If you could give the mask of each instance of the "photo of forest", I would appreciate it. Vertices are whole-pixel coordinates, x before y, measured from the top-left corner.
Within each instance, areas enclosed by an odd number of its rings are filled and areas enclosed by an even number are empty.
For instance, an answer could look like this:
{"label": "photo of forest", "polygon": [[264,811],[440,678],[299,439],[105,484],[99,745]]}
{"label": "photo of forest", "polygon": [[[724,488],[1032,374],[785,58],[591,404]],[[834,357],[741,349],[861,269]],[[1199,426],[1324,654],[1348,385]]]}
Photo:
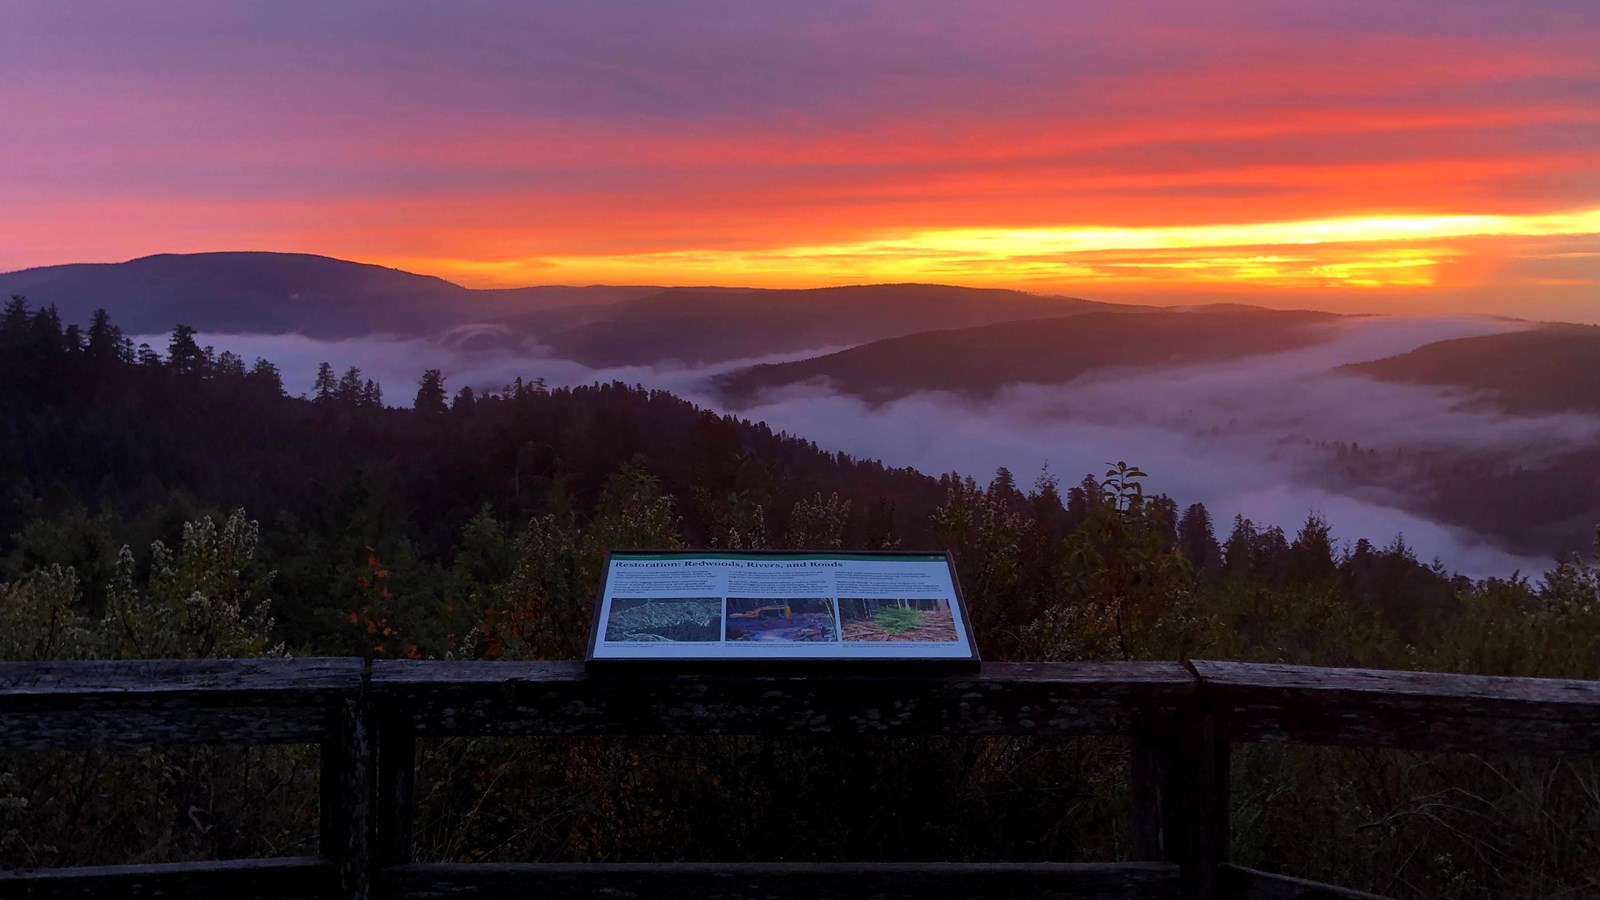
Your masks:
{"label": "photo of forest", "polygon": [[792,599],[786,598],[729,598],[727,603],[726,634],[729,641],[795,642],[832,642],[839,640],[834,613],[833,603],[830,599],[816,598]]}
{"label": "photo of forest", "polygon": [[612,598],[606,624],[605,640],[609,642],[717,642],[721,640],[720,621],[722,602],[720,598]]}
{"label": "photo of forest", "polygon": [[956,642],[958,635],[949,603],[944,599],[841,599],[839,601],[843,641],[885,641]]}

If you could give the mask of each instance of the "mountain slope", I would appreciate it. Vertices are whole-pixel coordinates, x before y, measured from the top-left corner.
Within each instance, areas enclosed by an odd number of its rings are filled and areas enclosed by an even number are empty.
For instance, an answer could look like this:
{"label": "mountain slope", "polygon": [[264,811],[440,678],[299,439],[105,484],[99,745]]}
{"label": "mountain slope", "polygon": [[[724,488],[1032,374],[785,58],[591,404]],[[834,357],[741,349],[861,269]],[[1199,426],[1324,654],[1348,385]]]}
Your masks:
{"label": "mountain slope", "polygon": [[756,366],[719,376],[714,384],[729,402],[750,404],[764,391],[814,381],[826,381],[837,391],[880,403],[921,391],[941,391],[978,396],[991,394],[1008,384],[1062,384],[1101,368],[1192,364],[1292,349],[1318,343],[1327,335],[1322,326],[1338,318],[1328,313],[1274,311],[1179,313],[1160,312],[1088,313],[1075,316],[1003,323],[974,328],[925,332],[868,344],[825,356],[789,363]]}
{"label": "mountain slope", "polygon": [[53,266],[0,274],[0,297],[23,294],[35,308],[55,304],[65,321],[86,322],[95,308],[106,308],[129,334],[163,332],[180,322],[206,332],[300,334],[337,340],[382,333],[435,338],[457,347],[507,347],[545,352],[594,366],[632,366],[674,361],[696,364],[857,344],[931,329],[954,328],[1096,310],[1135,309],[1071,298],[935,285],[870,285],[804,290],[622,286],[548,286],[475,291],[436,277],[313,255],[253,252],[154,255],[121,263]]}
{"label": "mountain slope", "polygon": [[1091,311],[1131,308],[1073,298],[1035,295],[1024,292],[916,284],[891,284],[792,290],[677,288],[609,306],[605,320],[579,323],[540,338],[556,355],[594,366],[640,365],[671,360],[696,364],[857,344],[933,329],[954,328]]}
{"label": "mountain slope", "polygon": [[0,275],[0,295],[24,294],[34,306],[56,305],[66,321],[86,321],[95,308],[105,307],[129,333],[165,331],[178,321],[204,330],[270,333],[301,332],[326,338],[378,331],[410,332],[443,324],[451,306],[464,301],[466,289],[437,278],[312,255],[252,253],[162,254],[114,264],[82,264],[31,269]]}
{"label": "mountain slope", "polygon": [[1478,393],[1498,408],[1517,413],[1574,412],[1600,413],[1600,326],[1552,324],[1515,332],[1437,342],[1399,356],[1353,365],[1345,369],[1387,381],[1445,386]]}

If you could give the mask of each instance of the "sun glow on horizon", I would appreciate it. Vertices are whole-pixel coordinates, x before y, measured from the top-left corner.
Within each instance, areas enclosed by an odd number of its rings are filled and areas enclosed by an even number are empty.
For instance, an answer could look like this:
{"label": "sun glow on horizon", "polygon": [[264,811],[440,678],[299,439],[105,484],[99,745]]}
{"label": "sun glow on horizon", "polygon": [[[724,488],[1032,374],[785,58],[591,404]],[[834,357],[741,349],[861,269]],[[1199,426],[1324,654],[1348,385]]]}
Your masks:
{"label": "sun glow on horizon", "polygon": [[402,268],[415,267],[474,286],[497,287],[537,283],[732,284],[787,287],[880,281],[937,281],[1000,285],[1089,283],[1158,284],[1198,283],[1289,288],[1428,288],[1441,283],[1442,268],[1479,252],[1461,244],[1496,238],[1544,238],[1600,235],[1600,208],[1549,214],[1372,216],[1261,223],[1147,227],[973,228],[930,230],[835,243],[751,248],[715,248],[608,255],[569,255],[515,259],[395,258],[384,261]]}

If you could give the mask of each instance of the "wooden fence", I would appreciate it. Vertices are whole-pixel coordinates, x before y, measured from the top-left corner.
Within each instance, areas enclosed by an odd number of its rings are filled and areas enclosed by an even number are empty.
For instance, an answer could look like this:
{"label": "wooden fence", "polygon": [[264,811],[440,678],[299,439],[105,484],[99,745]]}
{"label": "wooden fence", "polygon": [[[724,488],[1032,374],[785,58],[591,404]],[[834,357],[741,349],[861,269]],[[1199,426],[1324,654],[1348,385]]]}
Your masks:
{"label": "wooden fence", "polygon": [[[978,675],[588,677],[579,662],[428,662],[295,659],[283,660],[0,663],[0,749],[69,749],[124,745],[316,743],[321,752],[319,855],[311,857],[0,871],[0,898],[221,896],[233,900],[258,897],[417,898],[490,896],[764,898],[1157,898],[1266,900],[1360,898],[1368,894],[1228,865],[1229,760],[1232,743],[1264,741],[1474,752],[1600,753],[1600,682],[1510,678],[1211,662],[987,664]],[[1131,740],[1132,843],[1141,862],[974,864],[443,864],[412,861],[412,817],[416,740],[442,736],[631,735],[642,734],[1122,735]]]}

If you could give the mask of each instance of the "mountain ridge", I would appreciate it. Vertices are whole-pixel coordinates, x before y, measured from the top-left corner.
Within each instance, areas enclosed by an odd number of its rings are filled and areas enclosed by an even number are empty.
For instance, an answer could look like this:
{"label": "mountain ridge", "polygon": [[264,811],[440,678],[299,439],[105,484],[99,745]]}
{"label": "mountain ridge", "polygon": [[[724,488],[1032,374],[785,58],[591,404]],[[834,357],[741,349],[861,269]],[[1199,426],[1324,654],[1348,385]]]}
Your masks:
{"label": "mountain ridge", "polygon": [[797,289],[702,289],[670,288],[617,306],[617,317],[579,324],[553,335],[545,344],[560,356],[598,367],[671,360],[692,365],[866,343],[932,330],[1044,318],[1087,311],[1121,309],[1116,305],[1069,297],[1029,294],[1017,291],[908,283]]}
{"label": "mountain ridge", "polygon": [[1105,367],[1192,364],[1298,348],[1324,339],[1312,326],[1341,319],[1336,314],[1306,311],[1190,312],[1132,310],[1120,312],[1091,311],[1075,315],[924,332],[882,340],[803,360],[753,366],[716,376],[712,383],[722,398],[738,406],[750,406],[765,392],[793,385],[826,381],[834,390],[878,405],[926,390],[983,398],[1011,384],[1062,384]]}
{"label": "mountain ridge", "polygon": [[22,269],[0,274],[0,296],[24,295],[36,306],[55,305],[66,320],[85,321],[95,308],[105,307],[130,332],[162,331],[179,321],[203,330],[255,333],[304,333],[315,337],[336,338],[383,332],[422,334],[458,323],[464,318],[500,315],[516,308],[557,305],[590,295],[606,295],[631,289],[607,286],[602,290],[545,286],[478,292],[436,276],[315,254],[266,251],[219,251],[189,254],[163,253],[112,263],[78,263]]}
{"label": "mountain ridge", "polygon": [[1009,290],[912,283],[853,285],[804,289],[590,285],[471,289],[436,276],[312,254],[225,250],[198,254],[157,254],[117,263],[77,263],[0,273],[0,296],[23,295],[35,306],[56,306],[66,321],[86,321],[96,308],[106,308],[128,333],[161,333],[180,322],[206,332],[301,334],[325,340],[391,334],[459,342],[461,329],[470,325],[472,346],[552,354],[596,367],[651,365],[672,361],[701,364],[850,345],[941,327],[960,327],[1089,310],[1136,309],[1082,299]]}

